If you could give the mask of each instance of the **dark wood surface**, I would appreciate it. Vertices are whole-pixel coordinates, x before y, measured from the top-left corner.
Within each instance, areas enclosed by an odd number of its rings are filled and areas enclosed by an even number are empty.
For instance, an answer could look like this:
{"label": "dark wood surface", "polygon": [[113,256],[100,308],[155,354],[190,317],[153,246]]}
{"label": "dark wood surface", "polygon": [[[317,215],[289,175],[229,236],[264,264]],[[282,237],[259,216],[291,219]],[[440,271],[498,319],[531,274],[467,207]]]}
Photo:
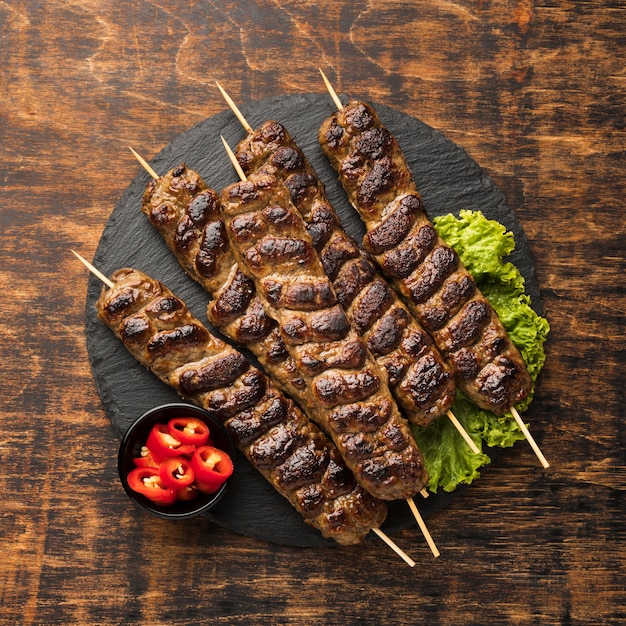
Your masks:
{"label": "dark wood surface", "polygon": [[[0,4],[0,275],[3,313],[0,415],[2,574],[0,578],[0,622],[8,624],[486,624],[617,624],[626,622],[624,420],[624,105],[626,8],[622,2],[344,2],[97,2],[15,2]],[[91,259],[114,206],[139,171],[127,145],[150,157],[192,126],[226,108],[214,82],[217,78],[239,103],[281,94],[323,92],[317,68],[323,67],[339,91],[366,98],[418,117],[464,148],[497,184],[525,231],[534,260],[544,311],[551,324],[546,365],[527,419],[552,466],[546,471],[523,442],[501,455],[463,495],[428,520],[442,557],[434,560],[415,526],[393,536],[419,562],[409,569],[378,540],[348,548],[295,548],[247,538],[197,519],[173,524],[148,516],[130,504],[115,475],[118,439],[102,406],[88,361],[85,332],[86,273],[69,252],[71,247]]]}

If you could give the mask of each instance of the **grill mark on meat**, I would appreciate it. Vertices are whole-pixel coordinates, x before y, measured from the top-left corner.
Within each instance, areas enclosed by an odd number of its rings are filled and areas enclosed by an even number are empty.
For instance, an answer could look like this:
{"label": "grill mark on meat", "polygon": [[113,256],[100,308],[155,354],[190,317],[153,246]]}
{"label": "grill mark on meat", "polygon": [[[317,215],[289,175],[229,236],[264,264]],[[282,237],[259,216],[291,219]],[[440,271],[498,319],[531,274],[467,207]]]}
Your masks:
{"label": "grill mark on meat", "polygon": [[315,442],[310,441],[305,445],[299,446],[294,453],[287,457],[281,467],[281,479],[280,483],[283,488],[296,489],[311,483],[312,482],[320,482],[329,464],[328,454],[322,450],[316,449]]}
{"label": "grill mark on meat", "polygon": [[[301,171],[288,174],[284,181],[290,192],[291,197],[294,204],[299,210],[303,202],[307,199],[312,200],[316,193],[317,180],[315,176],[308,172],[304,171]],[[303,168],[305,165],[304,159],[300,159]],[[334,219],[331,212],[327,213]],[[275,165],[275,161],[270,161]]]}
{"label": "grill mark on meat", "polygon": [[314,390],[317,397],[324,407],[331,408],[338,405],[365,400],[379,390],[381,383],[380,378],[368,370],[356,373],[341,373],[334,371],[326,375],[321,375],[316,378],[314,385]]}
{"label": "grill mark on meat", "polygon": [[444,281],[458,266],[458,255],[450,248],[442,246],[437,246],[421,266],[417,272],[409,277],[406,283],[413,301],[418,304],[426,302],[440,288]]}
{"label": "grill mark on meat", "polygon": [[232,353],[208,363],[204,364],[197,371],[187,370],[181,377],[181,388],[187,394],[209,391],[230,385],[247,371],[249,367],[249,363],[241,353]]}
{"label": "grill mark on meat", "polygon": [[273,306],[278,306],[298,310],[316,310],[322,307],[328,307],[333,305],[335,301],[335,296],[327,281],[306,281],[285,285],[281,282],[268,278],[262,280],[262,285],[263,291]]}
{"label": "grill mark on meat", "polygon": [[271,154],[270,163],[286,171],[287,172],[297,170],[303,167],[303,159],[301,153],[289,146],[280,146]]}
{"label": "grill mark on meat", "polygon": [[429,404],[433,395],[436,395],[441,387],[447,383],[450,375],[447,371],[443,369],[438,361],[432,357],[432,354],[426,354],[416,363],[412,365],[410,373],[402,384],[410,386],[413,393],[419,393],[422,404]]}
{"label": "grill mark on meat", "polygon": [[182,315],[184,309],[180,300],[172,297],[158,297],[145,307],[145,311],[152,317],[156,317],[163,322],[176,320]]}
{"label": "grill mark on meat", "polygon": [[341,306],[351,314],[349,307],[360,292],[365,288],[374,280],[376,275],[371,263],[361,255],[352,262],[347,263],[342,267],[333,284],[337,294]]}
{"label": "grill mark on meat", "polygon": [[476,291],[476,285],[469,273],[461,276],[456,280],[450,280],[445,282],[441,294],[441,302],[451,315],[455,314],[463,303],[467,302],[472,297]]}
{"label": "grill mark on meat", "polygon": [[385,399],[379,406],[375,407],[371,405],[353,404],[346,404],[335,408],[329,414],[329,425],[332,430],[337,433],[345,433],[360,428],[365,432],[374,433],[382,427],[382,425],[388,421],[392,412],[392,405],[390,401]]}
{"label": "grill mark on meat", "polygon": [[[290,400],[280,394],[270,381],[238,352],[209,333],[189,312],[185,305],[163,286],[140,272],[126,269],[113,275],[113,287],[101,295],[96,305],[99,317],[120,339],[137,360],[152,371],[163,382],[171,386],[184,398],[201,406],[223,421],[237,447],[270,484],[300,512],[307,523],[320,530],[323,536],[346,545],[359,543],[370,530],[381,526],[386,514],[386,505],[372,497],[358,485],[326,435],[310,422]],[[163,346],[162,336],[205,338],[191,350],[183,343],[176,343],[166,368],[158,367],[148,345]],[[135,302],[135,310],[120,318],[119,308],[111,308],[111,302]],[[126,329],[131,341],[127,340],[121,329]]]}
{"label": "grill mark on meat", "polygon": [[216,317],[226,323],[235,320],[244,314],[250,305],[255,294],[255,288],[253,282],[239,270],[237,270],[233,279],[220,293],[213,303],[212,312]]}
{"label": "grill mark on meat", "polygon": [[326,144],[334,149],[338,148],[342,145],[349,143],[346,137],[344,137],[344,129],[336,121],[332,121],[327,127],[325,131],[324,140]]}
{"label": "grill mark on meat", "polygon": [[218,266],[221,256],[227,254],[227,237],[222,221],[217,221],[205,225],[202,235],[202,239],[195,261],[196,269],[201,276],[208,278],[212,277],[218,270]]}
{"label": "grill mark on meat", "polygon": [[303,371],[311,375],[315,375],[327,369],[358,369],[364,366],[367,359],[367,352],[365,347],[361,341],[348,341],[339,346],[333,346],[329,355],[321,355],[314,353],[309,353],[306,348],[300,351],[299,356]]}
{"label": "grill mark on meat", "polygon": [[346,112],[345,118],[346,122],[345,128],[347,133],[351,135],[358,135],[375,125],[376,119],[372,111],[368,107],[361,103],[349,108]]}
{"label": "grill mark on meat", "polygon": [[257,369],[245,375],[233,385],[231,390],[226,391],[219,389],[201,394],[201,402],[203,407],[208,409],[221,419],[226,420],[231,418],[241,412],[254,407],[261,403],[267,391],[267,380]]}
{"label": "grill mark on meat", "polygon": [[[346,265],[349,260],[359,258],[361,255],[357,246],[341,233],[336,233],[327,244],[320,252],[320,256],[325,272],[331,281],[335,282],[337,278],[339,271]],[[335,232],[337,229],[337,224],[333,225]]]}
{"label": "grill mark on meat", "polygon": [[299,430],[297,425],[291,422],[283,421],[269,431],[267,436],[260,440],[258,440],[251,445],[249,454],[255,465],[264,470],[276,468],[284,462],[287,458],[293,454],[294,449],[302,443],[303,437]]}
{"label": "grill mark on meat", "polygon": [[[238,324],[231,337],[238,342],[250,348],[255,352],[260,352],[251,348],[254,344],[268,338],[274,343],[282,343],[278,336],[269,337],[277,327],[275,321],[268,317],[265,311],[259,302],[255,300],[250,303],[245,312],[245,315],[238,318]],[[277,359],[278,351],[272,360],[272,363],[281,364],[281,360]],[[287,354],[283,349],[279,354],[287,359]],[[290,364],[286,362],[281,365],[285,368],[290,368]],[[257,354],[262,359],[265,356]],[[211,319],[215,318],[212,314]]]}
{"label": "grill mark on meat", "polygon": [[409,316],[404,308],[394,307],[383,315],[369,333],[366,338],[367,346],[374,355],[387,355],[398,347],[404,335],[409,321]]}
{"label": "grill mark on meat", "polygon": [[382,258],[381,265],[386,275],[393,279],[398,278],[407,278],[417,269],[437,242],[437,236],[435,230],[429,225],[418,226],[418,229],[414,236],[410,232],[409,238],[394,248],[386,252]]}
{"label": "grill mark on meat", "polygon": [[246,446],[251,443],[272,427],[282,422],[287,418],[289,409],[288,403],[286,398],[278,397],[271,400],[268,406],[262,410],[251,410],[243,411],[233,417],[228,424],[230,433],[237,446]]}
{"label": "grill mark on meat", "polygon": [[389,286],[383,280],[377,280],[368,284],[361,292],[360,296],[352,308],[352,321],[357,331],[362,334],[375,323],[382,313],[383,315],[394,301],[394,297]]}
{"label": "grill mark on meat", "polygon": [[311,315],[310,320],[310,327],[311,331],[310,338],[312,341],[323,342],[331,342],[343,340],[350,333],[351,328],[342,308],[338,305],[333,307]]}
{"label": "grill mark on meat", "polygon": [[406,237],[415,222],[418,213],[422,211],[422,205],[420,200],[414,196],[407,196],[389,216],[381,223],[366,234],[364,238],[364,246],[371,254],[380,254],[400,244]]}
{"label": "grill mark on meat", "polygon": [[[267,267],[274,267],[278,265],[286,263],[297,266],[306,264],[313,254],[312,246],[308,245],[305,241],[298,239],[283,237],[266,237],[257,245],[249,249],[245,254],[245,258],[247,265],[256,271],[260,271]],[[234,234],[234,240],[238,243],[245,243]]]}
{"label": "grill mark on meat", "polygon": [[185,324],[174,329],[162,331],[153,336],[147,344],[146,348],[152,359],[167,356],[178,350],[186,350],[191,349],[204,343],[208,338],[208,334],[206,330],[197,324]]}
{"label": "grill mark on meat", "polygon": [[397,179],[391,167],[391,161],[387,160],[384,162],[375,164],[359,182],[356,196],[360,206],[367,207],[371,207],[380,195],[394,189],[397,183]]}
{"label": "grill mark on meat", "polygon": [[472,344],[479,338],[487,324],[491,318],[491,313],[486,303],[482,301],[470,301],[455,319],[454,321],[449,324],[446,330],[449,338],[447,342],[448,351],[454,351]]}
{"label": "grill mark on meat", "polygon": [[387,156],[387,154],[393,144],[393,138],[387,129],[380,127],[369,127],[359,134],[354,144],[355,153],[361,155],[370,160],[380,160]]}
{"label": "grill mark on meat", "polygon": [[107,306],[106,313],[112,319],[120,319],[129,314],[138,310],[142,305],[146,298],[145,292],[137,289],[126,291],[107,301],[106,308]]}
{"label": "grill mark on meat", "polygon": [[120,329],[119,331],[123,341],[130,345],[142,345],[150,335],[151,327],[150,322],[140,315],[125,318],[120,325]]}

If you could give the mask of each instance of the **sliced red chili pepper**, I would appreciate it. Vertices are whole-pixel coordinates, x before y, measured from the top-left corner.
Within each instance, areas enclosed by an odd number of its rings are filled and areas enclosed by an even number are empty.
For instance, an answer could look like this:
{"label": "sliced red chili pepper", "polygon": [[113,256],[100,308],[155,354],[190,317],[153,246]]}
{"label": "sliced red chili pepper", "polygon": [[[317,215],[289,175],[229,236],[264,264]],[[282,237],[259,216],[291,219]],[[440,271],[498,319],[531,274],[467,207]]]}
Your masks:
{"label": "sliced red chili pepper", "polygon": [[178,439],[184,444],[192,444],[198,447],[205,445],[209,442],[210,436],[210,432],[208,427],[204,421],[194,417],[177,417],[172,419],[168,423],[168,432],[174,437]]}
{"label": "sliced red chili pepper", "polygon": [[153,456],[146,446],[143,446],[141,450],[141,456],[133,458],[133,461],[136,467],[158,467],[159,463]]}
{"label": "sliced red chili pepper", "polygon": [[205,493],[212,493],[218,490],[221,485],[232,475],[234,467],[232,461],[227,453],[212,446],[202,446],[195,451],[191,459],[191,464],[195,474],[197,487],[201,491]]}
{"label": "sliced red chili pepper", "polygon": [[190,486],[194,482],[195,476],[190,461],[184,457],[172,457],[161,462],[158,469],[158,474],[164,484],[177,490]]}
{"label": "sliced red chili pepper", "polygon": [[160,478],[157,468],[145,467],[138,467],[130,471],[127,478],[128,482],[131,489],[145,496],[155,503],[161,505],[168,505],[174,503],[177,498],[176,490],[164,484]]}
{"label": "sliced red chili pepper", "polygon": [[178,439],[170,434],[166,424],[156,424],[151,430],[146,443],[147,447],[157,461],[161,461],[171,457],[193,454],[195,446],[188,444],[184,444]]}

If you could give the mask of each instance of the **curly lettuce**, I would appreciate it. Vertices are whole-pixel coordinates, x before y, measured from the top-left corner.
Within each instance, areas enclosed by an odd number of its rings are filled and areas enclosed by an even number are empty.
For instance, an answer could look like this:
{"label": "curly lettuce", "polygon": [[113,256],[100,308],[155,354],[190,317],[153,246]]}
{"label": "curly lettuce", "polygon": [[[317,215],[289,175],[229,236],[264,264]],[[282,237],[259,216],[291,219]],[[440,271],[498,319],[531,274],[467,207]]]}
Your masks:
{"label": "curly lettuce", "polygon": [[[433,219],[434,225],[441,238],[458,253],[462,262],[475,279],[479,288],[497,312],[511,339],[520,351],[529,370],[533,384],[530,394],[517,408],[521,412],[528,407],[534,394],[534,385],[545,361],[544,344],[550,329],[548,321],[532,309],[529,296],[525,292],[524,278],[513,264],[504,260],[515,248],[514,235],[496,221],[487,219],[481,212],[461,211],[458,218],[451,214]],[[438,419],[426,428],[413,427],[414,436],[424,455],[429,475],[428,490],[435,492],[440,488],[451,492],[461,484],[469,484],[480,475],[479,469],[491,461],[487,454],[474,455],[448,419]],[[511,415],[498,416],[480,409],[459,392],[452,407],[452,411],[481,450],[483,444],[490,447],[509,447],[524,437]]]}

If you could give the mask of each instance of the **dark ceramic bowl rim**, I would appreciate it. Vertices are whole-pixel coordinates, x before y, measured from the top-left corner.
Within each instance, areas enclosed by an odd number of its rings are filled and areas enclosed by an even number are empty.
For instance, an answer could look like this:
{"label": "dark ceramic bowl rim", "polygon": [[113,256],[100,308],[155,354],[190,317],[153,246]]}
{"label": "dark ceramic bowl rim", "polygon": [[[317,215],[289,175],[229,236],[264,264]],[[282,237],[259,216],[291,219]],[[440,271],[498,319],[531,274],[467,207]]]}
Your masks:
{"label": "dark ceramic bowl rim", "polygon": [[118,472],[121,483],[128,496],[138,505],[149,512],[161,518],[173,520],[187,519],[205,513],[216,505],[220,501],[227,489],[232,477],[226,480],[219,490],[213,494],[201,494],[195,499],[191,501],[180,501],[168,506],[160,506],[130,488],[127,481],[127,475],[135,466],[132,460],[137,454],[137,446],[144,445],[149,431],[156,423],[166,423],[169,419],[179,416],[194,416],[204,420],[209,427],[215,446],[227,452],[235,463],[235,451],[231,438],[222,424],[205,410],[195,405],[182,402],[175,402],[160,405],[145,411],[129,428],[122,438],[118,455]]}

